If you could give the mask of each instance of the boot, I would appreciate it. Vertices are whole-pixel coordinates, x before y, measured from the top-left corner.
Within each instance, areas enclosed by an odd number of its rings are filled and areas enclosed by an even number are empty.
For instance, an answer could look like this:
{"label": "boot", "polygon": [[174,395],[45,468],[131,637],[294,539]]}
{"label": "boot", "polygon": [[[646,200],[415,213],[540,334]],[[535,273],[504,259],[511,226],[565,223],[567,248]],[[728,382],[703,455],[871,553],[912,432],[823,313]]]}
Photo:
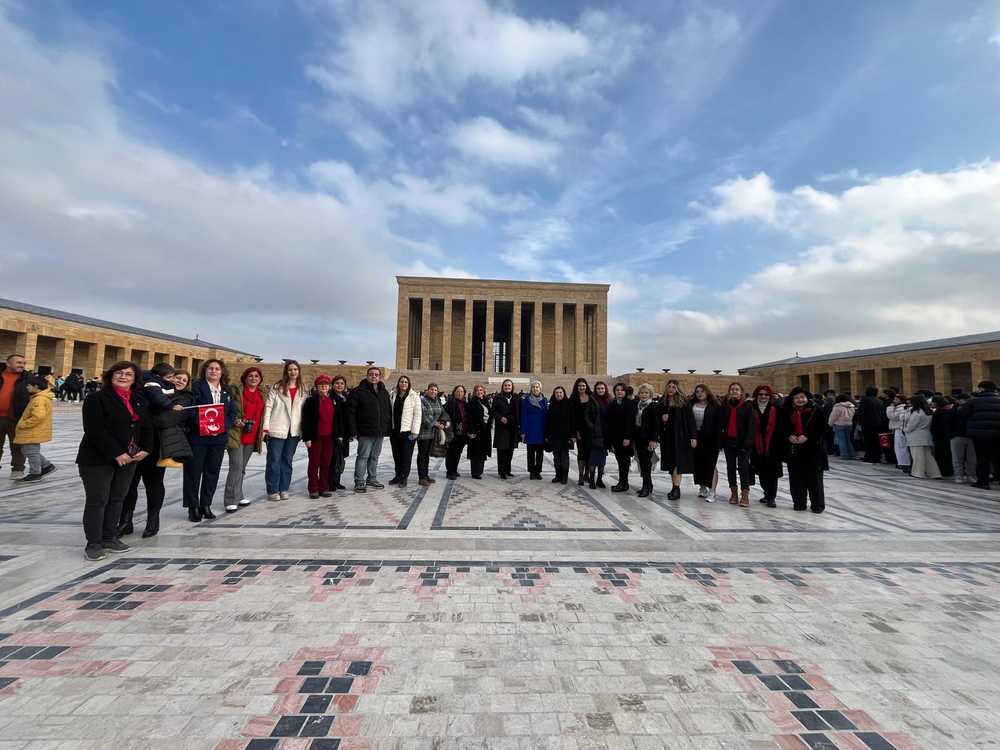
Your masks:
{"label": "boot", "polygon": [[749,489],[742,489],[740,494],[739,505],[741,507],[747,508],[750,506],[749,497]]}
{"label": "boot", "polygon": [[214,520],[216,517],[209,506],[203,506],[201,509],[201,515],[203,519]]}
{"label": "boot", "polygon": [[604,468],[598,468],[598,475],[596,480],[596,484],[597,488],[603,489],[607,487],[603,482]]}
{"label": "boot", "polygon": [[616,493],[628,491],[630,487],[626,479],[620,479],[618,483],[612,487],[612,492]]}
{"label": "boot", "polygon": [[588,482],[590,489],[596,489],[595,475],[595,471],[592,467],[588,467],[586,474],[586,478]]}
{"label": "boot", "polygon": [[189,521],[194,522],[200,522],[202,519],[199,511],[197,507],[188,507],[188,513]]}
{"label": "boot", "polygon": [[680,487],[678,485],[674,485],[670,491],[667,496],[669,500],[678,500],[681,495]]}
{"label": "boot", "polygon": [[646,497],[650,495],[652,491],[652,487],[651,483],[644,478],[642,484],[641,488],[637,494],[638,497]]}
{"label": "boot", "polygon": [[158,534],[159,526],[159,516],[158,515],[149,515],[147,518],[146,526],[142,534],[142,538],[149,538]]}
{"label": "boot", "polygon": [[179,462],[172,458],[167,458],[160,459],[157,463],[157,467],[166,468],[183,468],[183,463]]}
{"label": "boot", "polygon": [[736,505],[739,503],[738,490],[734,487],[730,487],[731,492],[729,500],[729,504]]}
{"label": "boot", "polygon": [[556,467],[555,471],[555,475],[551,481],[553,483],[562,483],[562,471],[563,471],[560,467]]}
{"label": "boot", "polygon": [[134,533],[133,520],[133,512],[130,511],[123,514],[118,527],[118,536],[120,537],[130,535]]}
{"label": "boot", "polygon": [[578,485],[584,485],[587,480],[586,477],[586,465],[583,461],[578,461]]}
{"label": "boot", "polygon": [[564,485],[568,484],[569,466],[563,466],[560,482],[563,486]]}

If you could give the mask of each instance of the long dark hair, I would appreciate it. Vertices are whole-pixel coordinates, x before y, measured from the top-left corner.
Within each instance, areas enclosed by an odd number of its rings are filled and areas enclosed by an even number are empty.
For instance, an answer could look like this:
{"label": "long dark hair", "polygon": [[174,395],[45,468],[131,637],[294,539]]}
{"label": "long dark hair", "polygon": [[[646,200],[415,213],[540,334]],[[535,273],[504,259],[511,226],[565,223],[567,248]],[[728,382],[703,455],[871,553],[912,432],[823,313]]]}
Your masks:
{"label": "long dark hair", "polygon": [[695,386],[693,390],[690,402],[691,404],[695,404],[699,403],[696,394],[699,389],[703,389],[706,394],[706,404],[718,405],[718,399],[707,384],[700,383]]}
{"label": "long dark hair", "polygon": [[408,376],[404,375],[400,375],[395,386],[395,390],[397,397],[401,395],[400,383],[404,378],[407,382],[408,386],[406,391],[407,397],[413,390],[412,381]]}
{"label": "long dark hair", "polygon": [[556,386],[553,390],[550,402],[556,401],[555,397],[556,391],[563,391],[563,400],[567,399],[565,387],[561,386]]}
{"label": "long dark hair", "polygon": [[[679,381],[675,379],[670,379],[665,382],[664,391],[662,397],[662,401],[664,408],[672,406],[682,407],[686,405],[688,400],[681,388]],[[676,397],[671,399],[668,392],[668,388],[672,383],[676,389]]]}
{"label": "long dark hair", "polygon": [[569,399],[576,401],[579,401],[578,388],[579,384],[583,383],[586,387],[585,393],[590,397],[594,396],[588,382],[585,378],[580,377],[575,380]]}
{"label": "long dark hair", "polygon": [[[594,398],[603,406],[607,406],[612,399],[612,392],[605,381],[597,381],[594,386]],[[603,397],[597,394],[597,387],[604,385],[604,390],[605,392]]]}
{"label": "long dark hair", "polygon": [[926,398],[921,394],[917,394],[910,397],[909,402],[912,408],[917,409],[929,415],[931,414],[931,410]]}
{"label": "long dark hair", "polygon": [[223,389],[228,389],[229,383],[228,369],[223,361],[217,358],[213,358],[205,361],[201,366],[199,370],[199,380],[206,380],[206,374],[208,366],[214,363],[219,364],[221,371],[220,384]]}
{"label": "long dark hair", "polygon": [[451,398],[456,401],[459,400],[456,395],[459,388],[461,388],[463,393],[463,400],[468,397],[468,391],[464,385],[460,384],[453,387],[451,394]]}

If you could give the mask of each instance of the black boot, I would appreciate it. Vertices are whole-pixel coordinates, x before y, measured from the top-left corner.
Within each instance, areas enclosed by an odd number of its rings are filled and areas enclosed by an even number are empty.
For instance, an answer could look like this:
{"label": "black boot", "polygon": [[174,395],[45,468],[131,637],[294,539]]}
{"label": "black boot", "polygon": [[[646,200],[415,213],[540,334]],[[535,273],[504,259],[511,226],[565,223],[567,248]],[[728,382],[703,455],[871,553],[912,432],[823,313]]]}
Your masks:
{"label": "black boot", "polygon": [[587,480],[586,477],[586,464],[583,462],[578,460],[578,485],[584,485]]}
{"label": "black boot", "polygon": [[127,511],[122,514],[118,528],[118,536],[120,537],[130,535],[134,533],[133,518],[133,511]]}
{"label": "black boot", "polygon": [[588,483],[590,489],[596,489],[595,474],[593,467],[588,467],[586,476]]}
{"label": "black boot", "polygon": [[626,479],[620,479],[618,483],[612,487],[612,492],[616,493],[628,491],[630,487]]}
{"label": "black boot", "polygon": [[607,487],[603,482],[604,468],[598,468],[598,475],[596,481],[596,487],[603,489]]}
{"label": "black boot", "polygon": [[556,467],[555,471],[555,475],[551,482],[554,483],[561,483],[562,479],[562,468]]}
{"label": "black boot", "polygon": [[203,519],[214,520],[216,517],[214,513],[211,510],[210,506],[203,506],[201,509],[201,515]]}
{"label": "black boot", "polygon": [[638,497],[646,497],[650,495],[652,490],[651,483],[647,482],[644,478],[643,480],[641,488],[637,494]]}
{"label": "black boot", "polygon": [[159,528],[159,514],[154,515],[148,515],[147,518],[146,526],[142,534],[142,538],[147,538],[157,535]]}
{"label": "black boot", "polygon": [[189,521],[194,522],[201,522],[201,515],[197,507],[188,507],[188,513]]}
{"label": "black boot", "polygon": [[563,467],[560,482],[563,486],[564,485],[568,484],[569,466]]}
{"label": "black boot", "polygon": [[680,486],[674,485],[668,495],[668,500],[677,500],[681,497]]}

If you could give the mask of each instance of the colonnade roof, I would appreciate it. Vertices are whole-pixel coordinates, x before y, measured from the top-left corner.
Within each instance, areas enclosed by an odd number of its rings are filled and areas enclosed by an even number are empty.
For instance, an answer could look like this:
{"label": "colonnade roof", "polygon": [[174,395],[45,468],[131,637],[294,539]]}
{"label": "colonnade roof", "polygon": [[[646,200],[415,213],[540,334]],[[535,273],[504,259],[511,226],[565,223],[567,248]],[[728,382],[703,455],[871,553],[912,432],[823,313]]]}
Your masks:
{"label": "colonnade roof", "polygon": [[608,292],[611,284],[556,282],[492,279],[436,277],[397,276],[398,284],[416,284],[422,286],[432,284],[440,287],[440,292],[444,293],[453,288],[466,289],[484,289],[510,287],[522,287],[542,289],[553,291],[563,289],[568,291],[579,290]]}
{"label": "colonnade roof", "polygon": [[872,356],[907,353],[913,351],[996,343],[1000,341],[1000,331],[989,332],[900,344],[887,346],[853,350],[805,357],[794,357],[741,368],[741,371],[774,366],[804,364],[834,360],[851,359]]}

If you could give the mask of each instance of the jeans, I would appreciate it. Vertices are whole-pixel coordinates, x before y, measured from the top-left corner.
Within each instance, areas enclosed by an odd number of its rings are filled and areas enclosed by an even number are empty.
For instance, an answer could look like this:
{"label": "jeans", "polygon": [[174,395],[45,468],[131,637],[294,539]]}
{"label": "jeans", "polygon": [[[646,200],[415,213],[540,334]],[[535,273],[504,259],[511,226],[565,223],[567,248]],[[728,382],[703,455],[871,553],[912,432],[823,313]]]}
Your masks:
{"label": "jeans", "polygon": [[291,436],[283,439],[269,436],[267,440],[267,450],[265,470],[265,484],[267,494],[272,495],[281,492],[287,492],[291,484],[292,470],[292,461],[301,437]]}
{"label": "jeans", "polygon": [[183,506],[188,508],[203,507],[210,507],[218,484],[222,461],[226,451],[225,444],[202,444],[196,443],[191,445],[193,456],[184,463],[183,472]]}
{"label": "jeans", "polygon": [[379,458],[382,449],[383,437],[358,436],[357,440],[358,444],[354,470],[355,487],[362,487],[368,482],[377,481],[377,470]]}
{"label": "jeans", "polygon": [[332,436],[321,436],[313,439],[308,449],[308,493],[313,494],[325,492],[330,490],[329,472],[334,450],[334,440]]}
{"label": "jeans", "polygon": [[394,433],[390,434],[390,446],[392,453],[394,468],[394,477],[398,479],[407,479],[411,471],[412,463],[412,456],[416,441],[410,439],[411,433],[407,432],[403,433]]}
{"label": "jeans", "polygon": [[88,546],[111,542],[117,538],[117,531],[122,504],[129,487],[137,465],[131,463],[120,467],[115,464],[79,465],[78,469],[85,490],[85,506],[83,516],[83,524]]}
{"label": "jeans", "polygon": [[839,452],[840,458],[850,460],[855,459],[855,452],[852,440],[853,425],[834,425],[833,429]]}
{"label": "jeans", "polygon": [[977,469],[975,448],[972,439],[965,437],[955,437],[950,441],[954,474],[957,477],[974,477],[977,473]]}
{"label": "jeans", "polygon": [[25,464],[25,457],[21,446],[14,443],[17,420],[10,417],[0,417],[0,459],[2,459],[4,444],[5,440],[9,441],[11,457],[11,470],[20,472],[24,470]]}
{"label": "jeans", "polygon": [[421,439],[417,441],[417,470],[419,479],[427,479],[429,475],[429,465],[430,451],[433,444],[433,437],[426,439]]}
{"label": "jeans", "polygon": [[725,444],[724,451],[727,467],[727,477],[730,489],[735,489],[737,486],[737,474],[738,476],[740,490],[748,490],[750,485],[749,480],[749,452],[747,449],[739,448],[733,445]]}
{"label": "jeans", "polygon": [[24,456],[27,461],[30,475],[37,475],[41,473],[42,469],[52,465],[41,453],[41,445],[36,443],[19,444]]}
{"label": "jeans", "polygon": [[255,448],[254,444],[246,445],[241,443],[235,448],[226,448],[229,460],[227,477],[224,492],[224,505],[236,505],[240,501],[244,499],[243,484],[246,468]]}

